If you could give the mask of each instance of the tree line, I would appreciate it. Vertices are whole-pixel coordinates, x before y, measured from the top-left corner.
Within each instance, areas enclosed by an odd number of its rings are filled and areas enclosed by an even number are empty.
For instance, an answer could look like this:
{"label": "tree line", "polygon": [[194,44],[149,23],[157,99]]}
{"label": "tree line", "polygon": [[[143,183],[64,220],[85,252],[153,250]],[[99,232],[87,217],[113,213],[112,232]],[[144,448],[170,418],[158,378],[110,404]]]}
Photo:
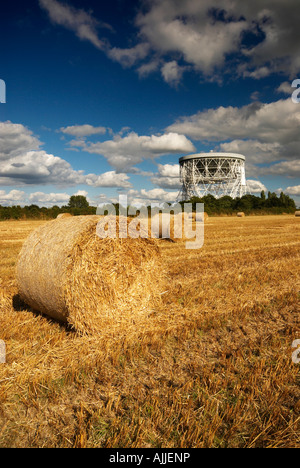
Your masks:
{"label": "tree line", "polygon": [[[295,201],[290,197],[282,192],[278,197],[276,193],[268,192],[267,196],[263,190],[258,196],[248,194],[234,199],[229,196],[224,196],[218,199],[211,195],[210,194],[202,197],[193,197],[190,199],[185,201],[179,202],[183,207],[186,203],[192,205],[192,210],[196,212],[196,205],[200,203],[204,203],[204,210],[209,215],[215,216],[222,215],[234,215],[239,212],[243,212],[246,214],[267,214],[287,214],[294,213],[296,209]],[[116,214],[119,215],[119,203],[114,204]],[[138,208],[132,208],[130,212],[139,211]],[[151,215],[151,206],[148,206],[148,214]],[[164,204],[171,207],[172,203],[168,203]],[[104,206],[103,210],[104,214],[107,214]]]}
{"label": "tree line", "polygon": [[[273,214],[294,213],[296,209],[295,201],[290,197],[282,192],[278,195],[268,191],[267,196],[263,190],[259,196],[247,194],[240,198],[233,199],[229,196],[225,196],[218,199],[211,195],[207,195],[201,198],[194,197],[184,202],[179,202],[183,205],[190,202],[195,212],[197,203],[204,203],[204,210],[210,215],[233,215],[238,212],[243,212],[246,214]],[[86,197],[79,195],[70,197],[68,205],[60,207],[54,206],[49,208],[36,205],[23,206],[0,206],[0,220],[15,219],[53,219],[62,213],[69,213],[74,216],[83,215],[95,215],[97,208],[89,205]],[[115,203],[116,215],[119,211],[119,206]],[[149,205],[148,210],[152,209]]]}
{"label": "tree line", "polygon": [[97,208],[89,205],[89,203],[85,197],[80,195],[70,197],[68,205],[60,207],[55,205],[55,206],[49,208],[45,207],[40,207],[34,204],[27,206],[22,207],[20,206],[7,206],[5,207],[0,205],[0,220],[15,219],[55,219],[59,214],[64,213],[69,213],[74,216],[83,215],[92,215],[96,214]]}
{"label": "tree line", "polygon": [[217,199],[211,195],[207,195],[201,198],[194,197],[186,202],[192,203],[193,209],[194,211],[197,203],[204,203],[204,210],[210,215],[232,215],[239,212],[243,212],[246,214],[273,214],[294,213],[296,209],[295,201],[290,197],[282,192],[281,192],[279,196],[274,192],[269,192],[266,194],[263,190],[259,196],[248,194],[234,199],[229,196],[224,196],[218,199]]}

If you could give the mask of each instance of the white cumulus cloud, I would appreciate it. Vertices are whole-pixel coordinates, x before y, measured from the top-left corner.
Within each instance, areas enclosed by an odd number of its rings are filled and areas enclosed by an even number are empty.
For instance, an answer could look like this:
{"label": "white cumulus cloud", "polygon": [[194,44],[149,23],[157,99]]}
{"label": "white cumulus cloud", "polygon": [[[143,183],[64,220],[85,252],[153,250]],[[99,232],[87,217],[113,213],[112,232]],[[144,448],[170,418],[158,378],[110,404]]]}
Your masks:
{"label": "white cumulus cloud", "polygon": [[47,12],[51,21],[72,31],[76,34],[78,38],[91,42],[95,47],[101,50],[106,50],[107,45],[105,40],[99,40],[98,31],[98,27],[104,27],[110,29],[109,25],[103,23],[98,20],[91,14],[82,9],[78,9],[66,3],[63,3],[56,0],[39,0],[40,7]]}
{"label": "white cumulus cloud", "polygon": [[284,192],[288,194],[288,195],[295,196],[300,196],[300,185],[296,185],[298,186],[290,186],[285,189]]}
{"label": "white cumulus cloud", "polygon": [[65,134],[74,136],[79,138],[98,134],[105,134],[106,132],[106,128],[104,127],[95,127],[91,125],[87,124],[83,124],[85,125],[76,125],[64,127],[60,127],[60,131]]}
{"label": "white cumulus cloud", "polygon": [[247,186],[250,192],[253,194],[261,193],[263,191],[267,192],[267,188],[266,187],[263,183],[258,180],[254,180],[248,179],[247,182]]}
{"label": "white cumulus cloud", "polygon": [[171,203],[175,202],[178,194],[178,192],[169,192],[161,188],[155,188],[148,190],[144,189],[138,190],[129,190],[127,194],[129,203],[133,205],[144,205],[142,206],[148,205],[152,203]]}
{"label": "white cumulus cloud", "polygon": [[171,132],[162,135],[140,136],[136,132],[131,132],[123,137],[116,135],[113,139],[95,143],[87,142],[84,148],[88,153],[103,155],[107,160],[111,166],[115,168],[118,172],[125,172],[132,169],[132,167],[147,159],[154,159],[163,155],[170,154],[177,154],[195,151],[195,148],[191,141],[186,138],[186,136]]}
{"label": "white cumulus cloud", "polygon": [[[77,8],[58,0],[39,0],[40,7],[46,12],[52,22],[74,32],[79,39],[88,41],[115,61],[126,67],[136,66],[139,74],[145,76],[152,71],[157,70],[159,62],[167,63],[161,70],[163,78],[172,85],[180,80],[184,67],[200,73],[209,80],[220,79],[221,71],[233,74],[237,77],[241,76],[261,79],[273,73],[282,73],[293,78],[300,70],[300,56],[299,52],[300,36],[299,22],[300,14],[298,0],[275,1],[271,0],[253,0],[249,2],[237,0],[157,0],[141,2],[140,7],[133,22],[136,28],[136,38],[124,38],[125,47],[113,47],[107,38],[99,38],[99,28],[103,27],[110,31],[112,28],[95,17],[92,12]],[[248,33],[254,40],[247,43],[244,39]],[[235,55],[235,67],[232,67],[232,55]]]}
{"label": "white cumulus cloud", "polygon": [[52,206],[57,204],[59,205],[63,204],[67,204],[71,196],[66,193],[46,193],[42,192],[38,191],[40,192],[35,192],[30,194],[28,198],[31,204],[41,204],[44,206]]}
{"label": "white cumulus cloud", "polygon": [[181,187],[180,179],[179,164],[158,164],[158,173],[153,175],[151,182],[161,188],[178,189]]}
{"label": "white cumulus cloud", "polygon": [[246,156],[246,163],[254,175],[254,165],[278,162],[278,164],[263,169],[265,174],[283,174],[295,177],[298,173],[298,165],[300,137],[299,127],[300,121],[300,106],[294,104],[290,98],[269,103],[253,102],[242,107],[224,106],[199,112],[190,116],[182,117],[168,127],[165,131],[181,133],[193,139],[204,142],[217,143],[222,151],[240,153]]}
{"label": "white cumulus cloud", "polygon": [[0,155],[0,185],[7,186],[44,185],[53,185],[63,187],[68,187],[84,184],[91,186],[117,187],[126,188],[131,187],[126,174],[113,174],[111,171],[103,174],[87,174],[82,170],[74,170],[69,162],[57,156],[48,153],[40,148],[42,144],[36,136],[27,128],[21,124],[16,124],[9,122],[0,122],[0,140],[1,144]]}
{"label": "white cumulus cloud", "polygon": [[10,192],[3,191],[5,190],[0,190],[0,205],[16,205],[22,202],[24,199],[26,195],[24,191],[15,190],[11,190]]}

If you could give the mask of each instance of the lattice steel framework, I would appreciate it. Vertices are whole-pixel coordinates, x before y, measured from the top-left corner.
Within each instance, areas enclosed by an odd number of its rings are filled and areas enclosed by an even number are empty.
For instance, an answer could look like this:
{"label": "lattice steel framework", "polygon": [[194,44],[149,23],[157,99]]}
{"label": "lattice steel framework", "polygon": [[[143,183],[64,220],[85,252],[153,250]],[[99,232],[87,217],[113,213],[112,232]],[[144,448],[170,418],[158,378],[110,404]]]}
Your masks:
{"label": "lattice steel framework", "polygon": [[240,197],[248,193],[245,175],[245,158],[243,155],[230,153],[217,153],[211,152],[209,153],[201,153],[187,156],[180,158],[179,162],[180,166],[180,179],[182,183],[182,187],[178,197],[179,200],[187,200],[194,196],[201,197],[210,194],[217,198],[227,195],[233,198]]}

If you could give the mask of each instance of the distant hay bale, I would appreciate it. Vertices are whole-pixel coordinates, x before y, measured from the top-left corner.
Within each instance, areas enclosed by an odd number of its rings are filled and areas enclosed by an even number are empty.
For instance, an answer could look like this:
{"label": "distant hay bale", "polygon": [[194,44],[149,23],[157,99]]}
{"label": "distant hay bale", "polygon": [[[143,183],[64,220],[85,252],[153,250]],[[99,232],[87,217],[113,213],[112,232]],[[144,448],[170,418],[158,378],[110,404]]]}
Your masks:
{"label": "distant hay bale", "polygon": [[100,238],[95,232],[101,216],[80,216],[51,221],[35,230],[25,242],[19,256],[16,271],[19,296],[30,307],[60,321],[67,322],[79,332],[99,332],[107,321],[121,321],[127,318],[131,319],[150,312],[155,302],[161,295],[164,280],[159,249],[155,242],[150,239],[136,238]]}
{"label": "distant hay bale", "polygon": [[208,218],[207,213],[193,213],[180,212],[175,214],[166,212],[167,213],[158,213],[149,219],[149,224],[148,228],[149,236],[156,239],[167,240],[172,242],[187,241],[194,237],[197,229],[194,224],[195,222],[202,223]]}
{"label": "distant hay bale", "polygon": [[149,228],[148,230],[150,238],[166,240],[175,242],[175,232],[174,234],[175,219],[174,215],[169,213],[157,213],[149,219]]}
{"label": "distant hay bale", "polygon": [[63,219],[72,217],[73,216],[69,213],[62,213],[58,215],[56,219]]}
{"label": "distant hay bale", "polygon": [[185,235],[185,226],[191,225],[192,219],[192,213],[181,212],[176,214],[172,213],[156,213],[153,217],[149,218],[149,236],[152,238],[166,240],[174,242],[177,242],[181,240],[186,240]]}
{"label": "distant hay bale", "polygon": [[300,217],[300,211],[296,211],[295,213],[295,217]]}
{"label": "distant hay bale", "polygon": [[237,212],[237,217],[245,217],[245,213],[243,212],[239,212],[238,214]]}
{"label": "distant hay bale", "polygon": [[197,222],[205,222],[209,217],[207,213],[205,212],[191,212],[193,213],[188,213],[188,219]]}
{"label": "distant hay bale", "polygon": [[193,220],[195,220],[197,222],[205,222],[209,217],[207,213],[205,212],[203,213],[193,213],[194,217],[193,215]]}

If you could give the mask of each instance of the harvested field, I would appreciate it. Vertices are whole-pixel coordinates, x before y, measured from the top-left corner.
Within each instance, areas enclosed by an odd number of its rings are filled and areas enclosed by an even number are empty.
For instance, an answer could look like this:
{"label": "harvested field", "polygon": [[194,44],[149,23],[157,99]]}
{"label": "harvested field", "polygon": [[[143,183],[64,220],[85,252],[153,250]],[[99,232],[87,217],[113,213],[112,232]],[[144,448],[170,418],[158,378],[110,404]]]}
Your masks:
{"label": "harvested field", "polygon": [[300,447],[300,410],[299,365],[292,361],[292,342],[300,337],[299,318],[300,220],[293,215],[282,216],[246,216],[242,223],[237,217],[208,218],[205,224],[205,244],[201,250],[186,250],[184,242],[157,241],[169,280],[160,302],[137,322],[126,320],[117,328],[104,327],[101,334],[82,336],[68,326],[31,310],[18,299],[15,271],[17,257],[27,236],[38,226],[47,223],[39,221],[0,222],[0,338],[6,345],[6,364],[0,364],[0,447],[106,447],[131,448],[270,447],[285,448]]}

